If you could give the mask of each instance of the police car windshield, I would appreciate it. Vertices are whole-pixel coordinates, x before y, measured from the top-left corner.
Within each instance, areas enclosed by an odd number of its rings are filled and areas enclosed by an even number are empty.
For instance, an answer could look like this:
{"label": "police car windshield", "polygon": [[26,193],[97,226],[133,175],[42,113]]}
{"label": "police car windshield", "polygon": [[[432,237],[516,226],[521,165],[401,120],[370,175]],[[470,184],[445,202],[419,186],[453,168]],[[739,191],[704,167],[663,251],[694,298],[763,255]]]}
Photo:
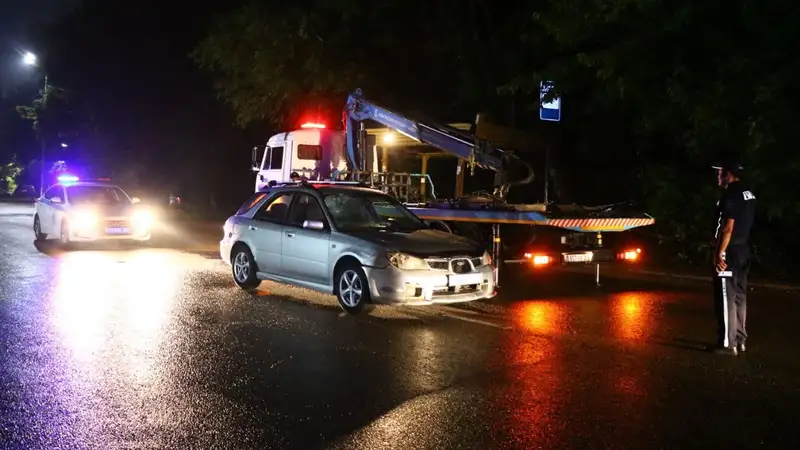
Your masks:
{"label": "police car windshield", "polygon": [[67,188],[68,201],[73,204],[112,204],[131,203],[131,200],[119,188],[112,186],[71,186]]}
{"label": "police car windshield", "polygon": [[324,201],[334,223],[339,231],[365,231],[370,230],[387,231],[410,232],[426,228],[425,224],[411,212],[393,198],[387,195],[371,192],[342,190],[325,194]]}

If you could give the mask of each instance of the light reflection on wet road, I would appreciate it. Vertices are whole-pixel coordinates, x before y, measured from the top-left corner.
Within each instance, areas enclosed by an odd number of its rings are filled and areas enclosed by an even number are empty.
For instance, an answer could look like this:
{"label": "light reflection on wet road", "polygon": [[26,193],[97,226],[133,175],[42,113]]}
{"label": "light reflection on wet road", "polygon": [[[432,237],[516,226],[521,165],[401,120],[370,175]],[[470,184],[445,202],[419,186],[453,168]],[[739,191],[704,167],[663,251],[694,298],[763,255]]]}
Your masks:
{"label": "light reflection on wet road", "polygon": [[714,335],[712,311],[703,293],[625,284],[596,291],[590,279],[550,276],[511,283],[525,287],[524,301],[505,300],[437,308],[374,308],[368,315],[355,318],[343,315],[330,297],[264,282],[257,298],[234,288],[226,268],[214,259],[167,249],[55,252],[40,253],[32,244],[26,212],[0,203],[0,338],[0,448],[403,448],[681,448],[761,445],[788,448],[800,437],[793,424],[800,409],[800,365],[794,355],[799,339],[791,333],[790,317],[799,309],[792,296],[762,294],[751,316],[751,334],[760,338],[747,355],[731,360],[696,351]]}

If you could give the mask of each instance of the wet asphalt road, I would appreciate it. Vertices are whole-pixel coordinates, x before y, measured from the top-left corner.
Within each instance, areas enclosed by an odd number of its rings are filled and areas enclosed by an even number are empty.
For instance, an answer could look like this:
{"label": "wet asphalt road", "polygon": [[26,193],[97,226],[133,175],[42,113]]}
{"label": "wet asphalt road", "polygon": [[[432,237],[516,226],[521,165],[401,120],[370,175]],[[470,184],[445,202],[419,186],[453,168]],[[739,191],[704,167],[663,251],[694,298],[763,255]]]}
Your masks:
{"label": "wet asphalt road", "polygon": [[0,204],[0,449],[71,448],[293,448],[390,449],[509,448],[797,448],[800,439],[800,364],[797,357],[800,339],[793,331],[800,309],[796,294],[750,293],[748,354],[737,357],[715,356],[702,350],[714,337],[713,313],[706,288],[658,286],[647,282],[607,280],[601,289],[594,287],[592,277],[570,274],[507,277],[502,296],[488,303],[432,308],[373,308],[367,316],[349,317],[340,312],[333,298],[264,282],[256,297],[235,289],[227,269],[209,251],[214,242],[162,241],[185,250],[164,248],[58,251],[51,246],[33,246],[29,206]]}

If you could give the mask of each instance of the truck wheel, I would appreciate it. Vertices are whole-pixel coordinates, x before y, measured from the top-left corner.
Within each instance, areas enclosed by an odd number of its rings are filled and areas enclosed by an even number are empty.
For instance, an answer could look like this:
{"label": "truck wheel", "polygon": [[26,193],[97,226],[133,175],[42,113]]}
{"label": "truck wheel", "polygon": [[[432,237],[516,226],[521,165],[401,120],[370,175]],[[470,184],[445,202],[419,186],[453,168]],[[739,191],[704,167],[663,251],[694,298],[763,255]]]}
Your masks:
{"label": "truck wheel", "polygon": [[352,315],[356,315],[362,312],[366,305],[370,300],[370,295],[369,284],[366,275],[361,267],[354,263],[348,263],[338,270],[335,278],[337,283],[336,287],[337,299],[344,311]]}
{"label": "truck wheel", "polygon": [[232,252],[231,262],[233,277],[236,284],[241,288],[248,291],[256,288],[262,283],[257,277],[257,267],[250,249],[244,245],[237,245]]}
{"label": "truck wheel", "polygon": [[41,225],[39,215],[38,217],[38,213],[34,218],[33,229],[35,236],[36,241],[43,241],[47,239],[47,234],[42,233],[41,230]]}

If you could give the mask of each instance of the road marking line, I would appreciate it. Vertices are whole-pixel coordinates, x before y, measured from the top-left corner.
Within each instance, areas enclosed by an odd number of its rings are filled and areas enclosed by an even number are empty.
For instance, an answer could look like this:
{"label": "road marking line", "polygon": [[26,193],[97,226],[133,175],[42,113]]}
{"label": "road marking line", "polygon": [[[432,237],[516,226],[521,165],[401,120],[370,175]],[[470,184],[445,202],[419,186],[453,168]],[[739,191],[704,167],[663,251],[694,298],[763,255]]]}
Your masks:
{"label": "road marking line", "polygon": [[512,329],[512,327],[500,324],[482,320],[450,314],[444,313],[440,313],[441,316],[463,321],[482,325],[496,328],[508,330]]}
{"label": "road marking line", "polygon": [[466,307],[458,307],[450,305],[441,305],[440,308],[447,311],[458,312],[464,313],[476,316],[486,316],[499,319],[503,319],[504,315],[488,311],[479,310],[473,309]]}

